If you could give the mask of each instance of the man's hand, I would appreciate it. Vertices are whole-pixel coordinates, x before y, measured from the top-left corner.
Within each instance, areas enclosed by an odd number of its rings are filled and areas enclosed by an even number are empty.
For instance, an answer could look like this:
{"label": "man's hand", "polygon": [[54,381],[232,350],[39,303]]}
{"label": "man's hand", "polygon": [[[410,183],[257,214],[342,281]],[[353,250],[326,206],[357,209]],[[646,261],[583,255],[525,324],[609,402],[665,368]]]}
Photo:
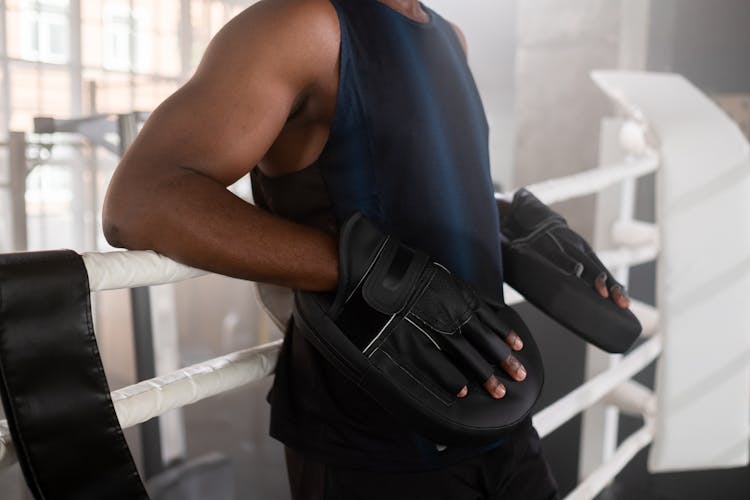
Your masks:
{"label": "man's hand", "polygon": [[559,214],[543,203],[524,187],[514,194],[512,201],[498,200],[505,280],[533,304],[585,340],[609,352],[623,352],[629,348],[641,333],[641,324],[629,309],[630,301],[623,286],[617,282],[585,240],[568,226],[567,221]]}
{"label": "man's hand", "polygon": [[[608,272],[598,259],[588,257],[588,255],[596,256],[585,241],[578,236],[579,241],[578,246],[582,251],[575,252],[576,258],[580,259],[580,264],[585,268],[600,271],[594,280],[593,286],[600,295],[604,298],[611,298],[613,302],[622,308],[628,308],[630,305],[630,300],[624,287],[620,284],[616,282],[613,283]],[[511,210],[511,201],[506,199],[499,199],[497,203],[500,210],[501,214],[508,214]],[[506,230],[501,223],[501,231]]]}
{"label": "man's hand", "polygon": [[393,415],[406,421],[416,430],[435,442],[449,445],[492,440],[527,417],[540,394],[544,376],[541,356],[531,333],[519,313],[502,301],[500,290],[486,291],[477,289],[421,251],[404,243],[358,213],[354,213],[340,226],[340,280],[336,294],[296,292],[294,318],[302,334],[355,389],[368,394]]}
{"label": "man's hand", "polygon": [[620,308],[628,308],[630,305],[630,300],[623,285],[617,284],[613,285],[608,292],[607,285],[607,274],[603,272],[595,279],[595,287],[602,297],[607,298],[611,298]]}
{"label": "man's hand", "polygon": [[495,367],[501,367],[514,381],[521,382],[527,377],[526,369],[513,353],[521,350],[524,344],[514,326],[521,323],[512,309],[501,301],[484,295],[424,253],[408,246],[382,231],[358,212],[351,216],[342,227],[340,246],[340,281],[335,301],[328,313],[365,356],[371,357],[391,338],[396,338],[387,348],[390,355],[403,355],[405,365],[429,375],[445,390],[463,398],[468,395],[467,381],[472,379],[480,383],[491,396],[499,399],[506,395],[506,387],[495,373]]}
{"label": "man's hand", "polygon": [[[515,381],[523,381],[527,374],[525,368],[515,356],[508,354],[506,358],[501,362],[501,366]],[[506,389],[503,383],[493,374],[483,385],[487,392],[496,398],[500,398],[504,397],[506,393]],[[503,341],[514,351],[520,351],[523,347],[523,343],[521,339],[515,331],[511,329]],[[468,387],[464,386],[458,394],[459,399],[468,396]]]}

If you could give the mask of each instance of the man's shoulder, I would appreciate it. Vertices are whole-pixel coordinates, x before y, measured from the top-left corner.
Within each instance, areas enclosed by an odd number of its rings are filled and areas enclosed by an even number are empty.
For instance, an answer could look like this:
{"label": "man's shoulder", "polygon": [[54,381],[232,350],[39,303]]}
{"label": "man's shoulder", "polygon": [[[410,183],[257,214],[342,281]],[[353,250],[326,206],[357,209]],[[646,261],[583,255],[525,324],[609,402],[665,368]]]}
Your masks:
{"label": "man's shoulder", "polygon": [[233,28],[257,28],[259,23],[264,24],[270,24],[279,27],[285,24],[287,29],[296,31],[300,30],[310,33],[324,34],[326,32],[338,32],[338,18],[334,7],[330,0],[260,0],[237,15],[227,26]]}
{"label": "man's shoulder", "polygon": [[241,12],[227,23],[213,38],[204,55],[203,61],[196,74],[209,75],[213,79],[217,70],[225,73],[228,81],[243,80],[262,73],[268,82],[278,78],[286,82],[296,82],[306,86],[325,77],[325,72],[337,62],[340,43],[340,30],[335,9],[329,0],[261,0]]}
{"label": "man's shoulder", "polygon": [[463,32],[458,25],[451,21],[448,21],[450,25],[454,31],[462,47],[465,54],[466,54],[468,50],[467,47],[467,43],[466,38]]}

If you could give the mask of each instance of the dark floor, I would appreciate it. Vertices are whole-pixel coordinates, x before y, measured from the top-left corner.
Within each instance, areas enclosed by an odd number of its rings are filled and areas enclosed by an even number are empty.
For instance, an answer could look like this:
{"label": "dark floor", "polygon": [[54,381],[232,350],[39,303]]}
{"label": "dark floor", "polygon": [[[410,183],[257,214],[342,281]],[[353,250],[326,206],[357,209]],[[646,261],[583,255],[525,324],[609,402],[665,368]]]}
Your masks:
{"label": "dark floor", "polygon": [[265,400],[266,393],[270,385],[270,379],[263,382],[194,405],[185,412],[185,420],[188,431],[188,453],[192,458],[218,450],[232,460],[236,489],[237,499],[289,500],[282,445],[268,436],[269,407]]}

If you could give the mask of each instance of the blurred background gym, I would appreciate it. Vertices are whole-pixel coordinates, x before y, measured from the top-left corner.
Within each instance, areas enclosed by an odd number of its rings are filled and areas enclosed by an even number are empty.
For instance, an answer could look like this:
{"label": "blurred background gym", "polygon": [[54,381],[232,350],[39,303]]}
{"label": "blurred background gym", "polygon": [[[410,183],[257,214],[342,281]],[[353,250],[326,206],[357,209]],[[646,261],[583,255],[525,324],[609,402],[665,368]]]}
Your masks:
{"label": "blurred background gym", "polygon": [[[101,201],[121,152],[146,114],[190,77],[211,37],[230,19],[254,2],[243,0],[0,0],[0,252],[64,248],[80,251],[111,251],[101,232]],[[509,189],[591,168],[600,161],[600,127],[604,117],[617,115],[613,105],[589,79],[590,69],[623,69],[680,72],[716,102],[750,135],[750,2],[744,0],[429,0],[425,3],[460,26],[468,39],[469,61],[483,98],[490,126],[493,177],[499,189]],[[268,405],[264,399],[270,379],[193,405],[125,432],[141,471],[155,498],[187,498],[283,500],[289,498],[281,445],[268,437]],[[280,332],[257,305],[253,284],[214,275],[154,289],[145,307],[126,289],[95,295],[96,332],[112,390],[170,370],[279,338]],[[598,498],[645,499],[750,499],[750,468],[648,475],[643,451]],[[584,344],[525,303],[519,308],[539,338],[549,373],[540,408],[579,385],[584,379]],[[581,420],[578,416],[543,441],[563,493],[571,491],[579,480],[579,448]],[[593,238],[595,225],[593,196],[556,206],[582,235]],[[630,295],[651,305],[655,301],[653,262],[630,269]],[[18,465],[0,472],[0,499],[29,499]],[[636,214],[640,220],[654,220],[653,175],[639,180]],[[145,322],[153,326],[153,341],[136,343],[133,333]],[[637,425],[634,418],[621,416],[621,433],[631,432]],[[251,200],[248,178],[231,188]],[[653,385],[653,366],[637,376],[644,385]],[[181,487],[181,496],[168,496]]]}

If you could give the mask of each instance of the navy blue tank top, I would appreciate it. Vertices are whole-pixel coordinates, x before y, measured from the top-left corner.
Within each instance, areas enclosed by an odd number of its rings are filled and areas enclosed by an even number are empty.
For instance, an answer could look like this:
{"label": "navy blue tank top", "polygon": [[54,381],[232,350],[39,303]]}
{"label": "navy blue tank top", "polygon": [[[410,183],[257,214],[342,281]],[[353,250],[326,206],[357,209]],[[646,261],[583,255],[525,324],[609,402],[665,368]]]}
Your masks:
{"label": "navy blue tank top", "polygon": [[[340,68],[336,110],[327,143],[317,161],[300,172],[269,178],[256,167],[251,174],[256,205],[300,223],[311,224],[334,233],[351,212],[359,210],[403,241],[422,250],[485,293],[502,298],[502,269],[498,219],[489,167],[488,126],[481,101],[456,32],[448,22],[423,4],[430,21],[420,23],[375,0],[331,0],[338,14],[341,33]],[[269,400],[272,404],[271,435],[327,463],[391,470],[420,470],[453,463],[480,453],[479,448],[443,448],[410,431],[336,373],[289,322]]]}

